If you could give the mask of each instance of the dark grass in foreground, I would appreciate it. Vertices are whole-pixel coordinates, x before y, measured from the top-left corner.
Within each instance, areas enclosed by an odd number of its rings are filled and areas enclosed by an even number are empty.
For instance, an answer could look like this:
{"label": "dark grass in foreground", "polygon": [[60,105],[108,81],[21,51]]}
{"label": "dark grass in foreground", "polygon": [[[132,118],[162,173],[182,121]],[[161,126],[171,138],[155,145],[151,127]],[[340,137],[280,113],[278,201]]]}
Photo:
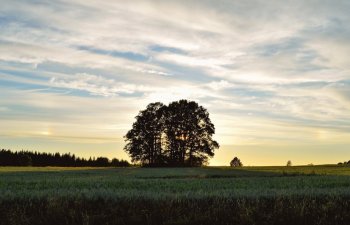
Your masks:
{"label": "dark grass in foreground", "polygon": [[24,167],[0,167],[0,224],[161,224],[344,224],[348,224],[350,220],[350,168],[334,166],[311,166],[309,167],[252,167],[233,169],[226,167],[192,168],[121,168],[111,169],[101,168],[97,169],[87,168],[64,168],[52,167],[46,168]]}

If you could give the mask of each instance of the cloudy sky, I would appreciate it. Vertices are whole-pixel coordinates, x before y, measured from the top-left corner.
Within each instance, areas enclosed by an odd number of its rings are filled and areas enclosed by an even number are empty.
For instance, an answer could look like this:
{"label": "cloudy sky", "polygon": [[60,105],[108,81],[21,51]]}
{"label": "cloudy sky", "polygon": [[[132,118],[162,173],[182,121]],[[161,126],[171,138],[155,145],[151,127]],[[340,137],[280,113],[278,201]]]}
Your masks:
{"label": "cloudy sky", "polygon": [[123,136],[130,128],[138,112],[151,102],[160,101],[164,103],[185,98],[196,101],[208,109],[211,118],[216,127],[215,139],[222,145],[211,161],[211,165],[227,165],[234,156],[239,156],[245,165],[285,165],[288,159],[295,164],[308,164],[335,163],[350,159],[350,2],[346,0],[271,1],[257,0],[240,1],[178,0],[141,1],[107,0],[0,0],[0,148],[23,149],[52,152],[70,152],[80,156],[103,156],[129,159],[123,151],[124,142]]}

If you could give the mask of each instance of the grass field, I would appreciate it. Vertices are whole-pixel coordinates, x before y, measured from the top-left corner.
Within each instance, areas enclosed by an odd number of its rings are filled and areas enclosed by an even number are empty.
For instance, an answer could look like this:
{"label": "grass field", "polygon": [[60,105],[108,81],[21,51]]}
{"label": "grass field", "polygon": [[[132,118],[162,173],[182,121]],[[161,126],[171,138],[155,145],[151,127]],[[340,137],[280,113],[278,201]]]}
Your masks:
{"label": "grass field", "polygon": [[349,224],[350,218],[350,168],[337,166],[307,166],[303,167],[249,167],[234,169],[226,167],[186,168],[67,168],[51,167],[43,168],[33,167],[0,167],[0,224],[161,224]]}

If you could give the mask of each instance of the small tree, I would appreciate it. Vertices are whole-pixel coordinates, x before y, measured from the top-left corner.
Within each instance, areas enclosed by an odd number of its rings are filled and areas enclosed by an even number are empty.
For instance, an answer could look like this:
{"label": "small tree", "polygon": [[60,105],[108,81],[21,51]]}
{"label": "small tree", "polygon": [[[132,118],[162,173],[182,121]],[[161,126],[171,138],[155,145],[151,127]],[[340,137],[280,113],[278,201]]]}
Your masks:
{"label": "small tree", "polygon": [[242,167],[243,165],[239,158],[235,157],[231,160],[230,165],[232,167]]}
{"label": "small tree", "polygon": [[292,164],[291,160],[288,160],[286,166],[289,166],[287,167],[292,166]]}

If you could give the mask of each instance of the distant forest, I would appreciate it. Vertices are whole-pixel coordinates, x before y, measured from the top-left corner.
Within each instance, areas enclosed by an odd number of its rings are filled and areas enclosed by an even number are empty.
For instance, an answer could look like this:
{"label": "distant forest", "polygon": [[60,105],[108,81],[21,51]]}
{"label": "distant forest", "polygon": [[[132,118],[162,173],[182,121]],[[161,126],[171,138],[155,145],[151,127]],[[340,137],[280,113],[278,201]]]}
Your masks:
{"label": "distant forest", "polygon": [[14,151],[3,149],[0,151],[0,166],[42,166],[77,167],[126,167],[130,166],[129,162],[125,160],[121,160],[114,158],[111,160],[105,157],[95,157],[87,159],[79,157],[77,157],[73,154],[69,153],[62,154],[58,153],[45,153],[26,151]]}

